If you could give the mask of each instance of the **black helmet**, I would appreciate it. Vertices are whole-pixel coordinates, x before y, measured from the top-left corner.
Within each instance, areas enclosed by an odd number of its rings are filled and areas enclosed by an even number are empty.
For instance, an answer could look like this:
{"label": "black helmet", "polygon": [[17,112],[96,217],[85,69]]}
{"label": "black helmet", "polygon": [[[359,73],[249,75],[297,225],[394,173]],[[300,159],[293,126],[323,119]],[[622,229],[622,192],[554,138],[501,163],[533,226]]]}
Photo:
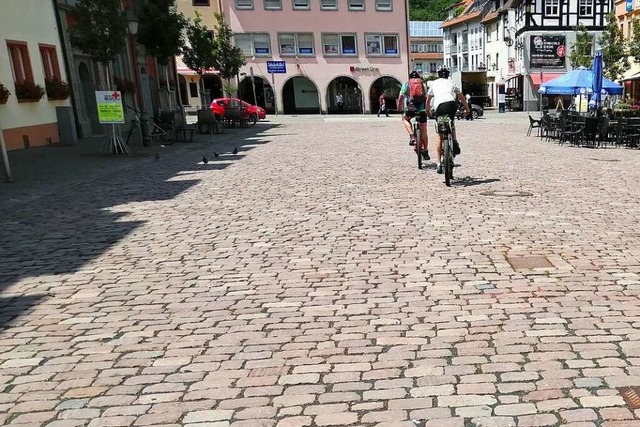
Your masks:
{"label": "black helmet", "polygon": [[438,77],[441,78],[449,78],[450,74],[450,70],[444,65],[442,65],[438,68],[437,73]]}
{"label": "black helmet", "polygon": [[410,79],[415,78],[421,78],[420,74],[415,70],[414,70],[409,73],[409,77]]}

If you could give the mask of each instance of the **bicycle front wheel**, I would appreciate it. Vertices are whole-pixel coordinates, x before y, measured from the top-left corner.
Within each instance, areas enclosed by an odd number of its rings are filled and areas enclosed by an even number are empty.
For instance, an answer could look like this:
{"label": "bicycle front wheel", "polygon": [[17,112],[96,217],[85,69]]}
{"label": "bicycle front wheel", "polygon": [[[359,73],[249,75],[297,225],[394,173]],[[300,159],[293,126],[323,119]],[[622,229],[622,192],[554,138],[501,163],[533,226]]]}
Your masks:
{"label": "bicycle front wheel", "polygon": [[449,134],[445,142],[444,147],[444,162],[443,166],[445,178],[445,182],[446,186],[451,186],[451,181],[453,177],[453,145],[452,136],[453,135]]}
{"label": "bicycle front wheel", "polygon": [[166,133],[164,145],[173,145],[177,140],[177,131],[176,127],[172,124],[169,124],[165,126],[164,130]]}

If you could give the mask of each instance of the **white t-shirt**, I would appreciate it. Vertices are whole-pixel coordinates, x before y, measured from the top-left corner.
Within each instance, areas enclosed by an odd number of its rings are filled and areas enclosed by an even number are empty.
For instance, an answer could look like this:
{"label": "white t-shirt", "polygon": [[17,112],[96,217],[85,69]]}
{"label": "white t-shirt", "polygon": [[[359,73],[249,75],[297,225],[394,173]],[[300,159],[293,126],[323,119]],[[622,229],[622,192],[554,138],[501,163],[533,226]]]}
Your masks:
{"label": "white t-shirt", "polygon": [[453,80],[449,79],[440,78],[429,82],[429,87],[428,96],[432,97],[431,105],[430,105],[433,110],[436,110],[438,106],[442,103],[456,100],[456,95],[459,91],[454,85]]}

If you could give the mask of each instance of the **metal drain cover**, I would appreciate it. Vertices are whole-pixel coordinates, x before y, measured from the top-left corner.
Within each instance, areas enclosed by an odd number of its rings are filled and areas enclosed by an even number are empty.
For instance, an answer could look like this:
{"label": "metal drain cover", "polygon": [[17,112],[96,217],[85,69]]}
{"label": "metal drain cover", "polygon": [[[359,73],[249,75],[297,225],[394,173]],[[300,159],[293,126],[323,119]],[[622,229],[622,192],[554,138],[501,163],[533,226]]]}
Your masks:
{"label": "metal drain cover", "polygon": [[484,196],[497,197],[528,197],[533,195],[532,193],[523,191],[496,190],[488,191],[479,193]]}
{"label": "metal drain cover", "polygon": [[640,409],[640,387],[625,387],[618,389],[624,399],[632,410]]}
{"label": "metal drain cover", "polygon": [[506,256],[506,260],[511,266],[514,270],[521,269],[548,268],[553,268],[554,266],[546,257],[542,256],[537,256]]}

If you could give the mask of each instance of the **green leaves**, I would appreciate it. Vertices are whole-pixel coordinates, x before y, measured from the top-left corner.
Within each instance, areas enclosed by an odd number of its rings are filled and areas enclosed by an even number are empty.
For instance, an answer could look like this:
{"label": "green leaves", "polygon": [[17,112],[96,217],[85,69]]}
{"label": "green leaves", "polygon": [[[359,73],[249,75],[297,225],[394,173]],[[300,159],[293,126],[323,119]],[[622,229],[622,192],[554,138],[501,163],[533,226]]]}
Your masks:
{"label": "green leaves", "polygon": [[107,64],[115,59],[118,54],[124,51],[126,44],[126,37],[128,25],[124,12],[121,8],[121,0],[78,0],[71,14],[75,21],[74,25],[70,29],[70,33],[73,40],[73,44],[83,52],[93,57],[98,61]]}
{"label": "green leaves", "polygon": [[631,24],[632,26],[632,33],[630,39],[628,54],[634,57],[634,63],[640,63],[640,19],[634,17]]}
{"label": "green leaves", "polygon": [[140,43],[144,45],[148,53],[156,57],[160,64],[166,65],[173,56],[180,54],[182,46],[184,45],[184,30],[188,22],[183,15],[177,11],[175,0],[145,0],[141,8],[140,21],[137,38]]}
{"label": "green leaves", "polygon": [[605,76],[613,80],[618,80],[629,67],[628,58],[628,49],[622,31],[618,26],[614,10],[607,15],[608,23],[599,40],[602,49],[604,66],[604,72]]}
{"label": "green leaves", "polygon": [[233,33],[225,21],[223,13],[214,13],[217,23],[213,44],[213,49],[214,67],[218,70],[221,77],[228,81],[239,73],[240,68],[246,63],[244,56],[240,48],[233,45]]}
{"label": "green leaves", "polygon": [[213,68],[215,65],[215,60],[213,52],[214,48],[213,42],[210,37],[207,27],[203,25],[200,13],[196,11],[196,17],[193,22],[187,25],[187,44],[182,48],[183,62],[190,68],[200,75],[208,68]]}
{"label": "green leaves", "polygon": [[591,68],[592,60],[592,50],[593,40],[591,35],[587,31],[586,27],[582,24],[578,24],[574,29],[576,36],[576,42],[571,45],[571,51],[569,55],[569,59],[573,68],[577,68],[581,66],[588,68]]}
{"label": "green leaves", "polygon": [[456,0],[409,0],[410,20],[419,21],[442,21],[446,19],[448,15],[448,10],[451,5],[457,2]]}

